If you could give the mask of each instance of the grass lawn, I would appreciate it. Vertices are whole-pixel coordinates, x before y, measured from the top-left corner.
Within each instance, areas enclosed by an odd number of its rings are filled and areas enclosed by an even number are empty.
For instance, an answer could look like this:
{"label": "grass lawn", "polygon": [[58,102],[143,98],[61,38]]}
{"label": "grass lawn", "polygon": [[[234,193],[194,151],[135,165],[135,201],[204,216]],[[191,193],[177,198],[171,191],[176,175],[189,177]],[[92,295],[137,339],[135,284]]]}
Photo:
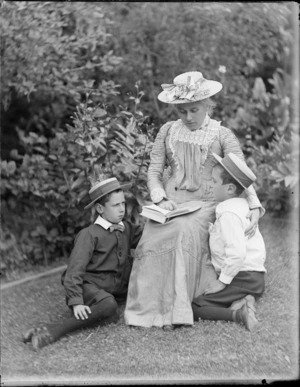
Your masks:
{"label": "grass lawn", "polygon": [[67,313],[59,275],[58,274],[2,291],[2,382],[6,385],[17,385],[120,384],[194,384],[253,383],[261,384],[265,378],[266,382],[298,379],[298,354],[299,342],[298,319],[298,224],[282,219],[273,219],[266,215],[260,222],[260,228],[265,240],[268,254],[266,265],[268,271],[266,279],[266,292],[257,305],[257,316],[260,324],[255,332],[249,332],[242,327],[233,323],[219,322],[198,322],[192,327],[166,331],[156,328],[144,329],[130,328],[124,325],[123,316],[117,324],[81,331],[68,336],[38,352],[34,352],[31,346],[23,344],[21,340],[21,332],[42,322],[53,321]]}

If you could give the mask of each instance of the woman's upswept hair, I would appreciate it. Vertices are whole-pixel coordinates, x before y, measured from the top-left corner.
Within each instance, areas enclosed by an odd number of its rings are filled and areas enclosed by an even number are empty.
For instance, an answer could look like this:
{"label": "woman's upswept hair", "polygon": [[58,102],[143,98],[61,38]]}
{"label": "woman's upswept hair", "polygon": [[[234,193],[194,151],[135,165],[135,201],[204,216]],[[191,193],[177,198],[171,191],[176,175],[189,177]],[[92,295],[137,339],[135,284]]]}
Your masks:
{"label": "woman's upswept hair", "polygon": [[213,111],[217,104],[212,99],[208,98],[204,100],[201,102],[205,103],[206,109],[207,107],[207,113],[210,115]]}
{"label": "woman's upswept hair", "polygon": [[[208,98],[206,98],[206,99],[198,101],[192,102],[188,102],[183,104],[185,105],[191,103],[200,103],[205,106],[205,107],[207,111],[208,115],[212,115],[211,114],[216,106],[217,104],[212,99]],[[176,104],[178,105],[174,105],[174,106],[176,109],[180,109],[181,105],[182,104]]]}

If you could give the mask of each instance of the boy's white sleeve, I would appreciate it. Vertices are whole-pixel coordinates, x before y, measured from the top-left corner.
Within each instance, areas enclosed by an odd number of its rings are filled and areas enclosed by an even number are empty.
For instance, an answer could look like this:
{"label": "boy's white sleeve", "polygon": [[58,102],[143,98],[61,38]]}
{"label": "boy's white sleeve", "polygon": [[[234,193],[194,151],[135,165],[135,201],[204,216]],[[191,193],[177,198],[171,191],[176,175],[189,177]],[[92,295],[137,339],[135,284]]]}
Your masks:
{"label": "boy's white sleeve", "polygon": [[231,212],[224,212],[218,219],[219,224],[222,237],[224,243],[225,253],[224,262],[222,266],[221,271],[219,278],[220,281],[226,284],[230,284],[232,280],[240,270],[246,257],[246,239],[243,226],[242,220],[235,214]]}

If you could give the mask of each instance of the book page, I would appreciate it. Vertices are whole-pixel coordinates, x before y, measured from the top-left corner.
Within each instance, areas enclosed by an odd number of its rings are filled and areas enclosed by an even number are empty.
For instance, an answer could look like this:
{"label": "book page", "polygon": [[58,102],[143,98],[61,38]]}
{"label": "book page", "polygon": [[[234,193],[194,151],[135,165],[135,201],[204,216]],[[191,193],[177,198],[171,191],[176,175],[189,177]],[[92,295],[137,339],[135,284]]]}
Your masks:
{"label": "book page", "polygon": [[144,206],[142,207],[148,210],[161,213],[165,215],[166,215],[171,212],[168,210],[163,209],[158,206],[154,204],[146,206]]}
{"label": "book page", "polygon": [[199,200],[200,201],[192,201],[184,203],[180,203],[177,209],[171,211],[163,209],[155,204],[143,206],[143,209],[148,212],[152,212],[157,214],[159,213],[163,215],[167,218],[173,217],[192,212],[201,208],[203,203],[203,202]]}
{"label": "book page", "polygon": [[201,208],[203,203],[202,201],[190,201],[192,202],[188,202],[180,204],[179,206],[180,207],[175,210],[170,211],[166,216],[169,218],[169,217],[173,217],[178,216],[182,214],[187,214],[185,213],[193,212]]}

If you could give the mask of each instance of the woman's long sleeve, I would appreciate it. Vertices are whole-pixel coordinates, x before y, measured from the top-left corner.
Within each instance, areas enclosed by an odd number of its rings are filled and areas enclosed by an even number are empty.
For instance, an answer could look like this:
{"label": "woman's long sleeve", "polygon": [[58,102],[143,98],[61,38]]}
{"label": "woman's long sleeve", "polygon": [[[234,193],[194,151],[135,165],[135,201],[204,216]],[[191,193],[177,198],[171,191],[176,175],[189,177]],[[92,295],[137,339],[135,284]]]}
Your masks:
{"label": "woman's long sleeve", "polygon": [[[235,154],[244,160],[244,155],[240,146],[239,142],[237,138],[230,129],[223,127],[220,133],[221,138],[220,138],[223,150],[224,156],[231,152]],[[265,211],[257,195],[253,186],[252,185],[247,189],[245,191],[245,195],[249,204],[249,209],[260,208],[260,216],[264,215]]]}
{"label": "woman's long sleeve", "polygon": [[166,148],[165,141],[168,131],[172,124],[172,122],[168,122],[162,126],[158,133],[153,146],[150,157],[150,164],[148,170],[148,187],[150,192],[151,200],[155,203],[161,202],[160,201],[167,196],[166,195],[163,185],[162,179],[165,166],[166,162]]}

